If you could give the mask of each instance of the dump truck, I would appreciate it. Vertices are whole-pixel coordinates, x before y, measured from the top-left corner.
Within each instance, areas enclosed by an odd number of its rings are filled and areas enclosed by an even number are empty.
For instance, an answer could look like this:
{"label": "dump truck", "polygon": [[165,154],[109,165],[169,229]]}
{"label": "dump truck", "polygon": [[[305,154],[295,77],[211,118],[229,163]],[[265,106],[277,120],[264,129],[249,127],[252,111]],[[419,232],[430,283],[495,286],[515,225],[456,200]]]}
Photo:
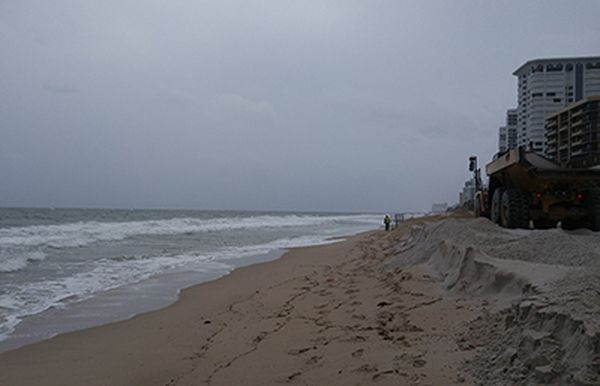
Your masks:
{"label": "dump truck", "polygon": [[473,205],[475,215],[488,217],[494,222],[506,228],[525,228],[546,229],[556,227],[559,221],[563,229],[587,228],[596,231],[600,231],[600,168],[570,168],[564,167],[532,151],[526,151],[522,146],[496,156],[486,167],[486,173],[489,179],[486,189],[481,182],[475,160],[471,157],[470,169],[475,172],[475,177],[479,182]]}

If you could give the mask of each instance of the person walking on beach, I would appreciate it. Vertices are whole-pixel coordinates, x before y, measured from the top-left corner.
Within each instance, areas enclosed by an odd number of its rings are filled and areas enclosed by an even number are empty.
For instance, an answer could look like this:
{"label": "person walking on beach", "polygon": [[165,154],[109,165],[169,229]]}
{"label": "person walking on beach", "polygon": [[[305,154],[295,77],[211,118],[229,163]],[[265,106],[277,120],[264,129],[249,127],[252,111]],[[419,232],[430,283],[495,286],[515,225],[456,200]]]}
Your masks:
{"label": "person walking on beach", "polygon": [[386,214],[384,218],[384,223],[386,232],[387,230],[388,232],[390,228],[391,218],[389,215],[390,214]]}

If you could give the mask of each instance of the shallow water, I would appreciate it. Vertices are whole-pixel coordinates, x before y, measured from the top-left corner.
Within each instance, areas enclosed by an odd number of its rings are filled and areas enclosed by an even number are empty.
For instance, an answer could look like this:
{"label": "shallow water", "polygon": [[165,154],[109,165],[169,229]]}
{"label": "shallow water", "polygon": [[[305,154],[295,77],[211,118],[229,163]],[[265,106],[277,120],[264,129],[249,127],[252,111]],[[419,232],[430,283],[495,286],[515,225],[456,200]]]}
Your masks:
{"label": "shallow water", "polygon": [[39,339],[38,334],[47,335],[128,317],[135,313],[164,306],[175,299],[179,289],[192,284],[216,278],[241,265],[269,259],[285,248],[323,243],[330,237],[352,234],[378,227],[381,216],[350,214],[165,210],[45,209],[0,208],[0,349]]}

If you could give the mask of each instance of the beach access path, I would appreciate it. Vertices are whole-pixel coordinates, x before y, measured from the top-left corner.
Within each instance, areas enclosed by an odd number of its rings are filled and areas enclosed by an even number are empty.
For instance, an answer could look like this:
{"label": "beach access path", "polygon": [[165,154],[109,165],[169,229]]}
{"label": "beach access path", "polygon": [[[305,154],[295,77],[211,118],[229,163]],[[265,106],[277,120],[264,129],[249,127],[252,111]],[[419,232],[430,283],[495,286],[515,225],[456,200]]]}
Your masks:
{"label": "beach access path", "polygon": [[379,230],[355,236],[332,244],[294,249],[277,260],[241,268],[222,278],[185,289],[177,302],[164,309],[139,315],[129,320],[65,334],[0,355],[0,384],[5,386],[44,385],[261,385],[288,384],[311,385],[418,384],[458,384],[470,381],[468,374],[462,373],[461,366],[474,352],[461,346],[468,322],[485,310],[485,300],[446,297],[439,282],[419,267],[382,270],[381,263],[395,251],[396,246],[414,224],[437,219],[413,219],[390,232]]}

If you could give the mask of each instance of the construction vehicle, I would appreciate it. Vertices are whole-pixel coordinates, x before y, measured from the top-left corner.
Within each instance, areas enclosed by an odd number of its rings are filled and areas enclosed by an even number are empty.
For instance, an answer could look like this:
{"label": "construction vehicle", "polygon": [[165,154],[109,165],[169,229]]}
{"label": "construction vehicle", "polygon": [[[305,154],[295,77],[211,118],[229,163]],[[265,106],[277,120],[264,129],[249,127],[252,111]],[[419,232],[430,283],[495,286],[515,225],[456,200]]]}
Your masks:
{"label": "construction vehicle", "polygon": [[563,167],[540,155],[520,147],[497,155],[493,161],[486,165],[486,173],[489,179],[487,189],[481,184],[480,173],[474,157],[470,157],[470,170],[474,172],[477,186],[473,206],[475,215],[488,217],[495,223],[507,228],[525,228],[546,229],[556,227],[559,221],[563,229],[587,228],[596,231],[600,231],[600,168],[571,168]]}

